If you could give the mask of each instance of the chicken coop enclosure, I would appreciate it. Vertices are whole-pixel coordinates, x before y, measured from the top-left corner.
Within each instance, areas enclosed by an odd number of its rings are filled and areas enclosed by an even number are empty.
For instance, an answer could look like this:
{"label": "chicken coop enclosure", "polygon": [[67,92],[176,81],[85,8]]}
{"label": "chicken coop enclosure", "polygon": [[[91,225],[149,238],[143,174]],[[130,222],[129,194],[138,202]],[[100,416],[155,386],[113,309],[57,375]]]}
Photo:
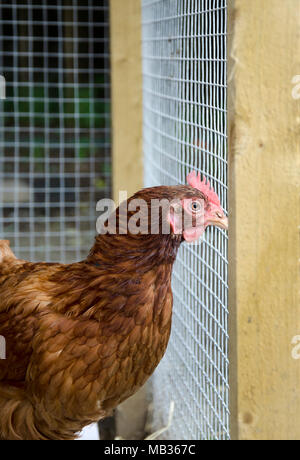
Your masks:
{"label": "chicken coop enclosure", "polygon": [[[126,2],[111,0],[111,35],[114,196],[120,189],[133,191],[142,185],[142,170],[145,185],[184,183],[187,172],[194,168],[208,177],[216,189],[229,216],[229,234],[217,229],[210,229],[200,247],[182,246],[173,276],[174,309],[172,333],[169,348],[151,383],[153,413],[151,431],[159,430],[161,439],[300,439],[299,362],[291,357],[291,350],[299,333],[300,312],[298,259],[299,191],[299,150],[295,122],[299,117],[299,101],[294,97],[292,83],[299,70],[299,37],[300,13],[298,0],[250,0],[132,0]],[[170,409],[172,400],[175,404],[173,418]],[[143,169],[140,160],[143,151]]]}
{"label": "chicken coop enclosure", "polygon": [[88,253],[95,230],[95,204],[98,199],[110,196],[111,178],[110,127],[109,11],[109,2],[92,0],[14,1],[0,3],[0,72],[6,79],[6,100],[1,100],[0,163],[0,237],[9,239],[18,257],[34,260],[69,261],[78,260]]}
{"label": "chicken coop enclosure", "polygon": [[[9,239],[17,257],[33,260],[68,262],[85,258],[93,242],[96,224],[96,204],[99,199],[113,196],[117,202],[120,190],[126,190],[129,196],[144,186],[183,184],[189,171],[195,170],[205,176],[213,186],[229,219],[229,234],[218,228],[209,228],[199,245],[182,244],[173,273],[174,304],[172,334],[167,352],[142,395],[147,411],[139,421],[140,437],[156,432],[159,439],[173,440],[282,439],[300,439],[299,361],[292,358],[291,342],[299,335],[300,302],[298,294],[298,196],[299,144],[296,134],[300,108],[292,93],[291,82],[299,70],[299,36],[300,14],[296,0],[148,0],[12,0],[0,4],[0,85],[5,83],[5,99],[0,99],[0,238]],[[137,424],[129,417],[140,410],[134,397],[123,413],[126,427]]]}
{"label": "chicken coop enclosure", "polygon": [[[187,174],[193,170],[199,171],[209,179],[221,199],[223,209],[227,210],[227,194],[226,53],[226,0],[185,2],[178,0],[156,1],[142,0],[142,38],[144,117],[144,170],[146,187],[163,184],[185,183]],[[214,229],[208,231],[202,244],[194,246],[183,246],[177,259],[173,274],[174,314],[173,319],[173,331],[168,350],[153,379],[153,411],[155,429],[167,425],[171,401],[175,402],[173,419],[170,428],[164,434],[165,439],[227,439],[229,435],[228,370],[227,236],[224,230]]]}

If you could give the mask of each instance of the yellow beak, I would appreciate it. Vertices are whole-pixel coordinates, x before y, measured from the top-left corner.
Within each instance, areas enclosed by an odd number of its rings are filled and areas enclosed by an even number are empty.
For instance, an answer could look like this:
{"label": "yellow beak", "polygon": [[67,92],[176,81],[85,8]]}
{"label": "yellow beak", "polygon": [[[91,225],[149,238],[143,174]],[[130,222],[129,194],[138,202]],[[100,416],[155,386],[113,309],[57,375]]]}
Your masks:
{"label": "yellow beak", "polygon": [[213,225],[225,230],[228,230],[228,219],[225,215],[224,217],[220,218],[211,219],[208,223],[208,225]]}

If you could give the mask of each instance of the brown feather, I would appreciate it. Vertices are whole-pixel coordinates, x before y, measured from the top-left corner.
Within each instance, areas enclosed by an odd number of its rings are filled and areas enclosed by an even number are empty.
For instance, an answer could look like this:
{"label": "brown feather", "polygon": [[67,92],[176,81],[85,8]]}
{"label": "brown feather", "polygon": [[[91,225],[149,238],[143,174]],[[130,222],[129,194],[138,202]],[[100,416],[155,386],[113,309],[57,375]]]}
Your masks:
{"label": "brown feather", "polygon": [[[154,371],[166,349],[170,333],[172,310],[171,276],[172,268],[182,239],[171,235],[98,235],[87,260],[69,265],[39,263],[35,264],[15,259],[7,241],[0,241],[0,334],[6,338],[7,348],[7,360],[0,360],[0,439],[74,439],[83,427],[109,414],[114,407],[137,391]],[[145,198],[149,204],[152,198],[178,198],[203,195],[190,187],[179,186],[148,189],[138,193],[132,198]]]}

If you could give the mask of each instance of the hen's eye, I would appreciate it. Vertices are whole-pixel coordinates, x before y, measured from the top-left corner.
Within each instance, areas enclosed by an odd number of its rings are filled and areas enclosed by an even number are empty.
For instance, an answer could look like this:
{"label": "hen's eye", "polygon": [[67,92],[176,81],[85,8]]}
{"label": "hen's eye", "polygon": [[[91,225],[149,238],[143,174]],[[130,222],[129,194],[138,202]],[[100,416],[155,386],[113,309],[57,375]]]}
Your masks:
{"label": "hen's eye", "polygon": [[190,208],[193,212],[197,212],[201,210],[201,204],[197,201],[195,201],[190,204]]}

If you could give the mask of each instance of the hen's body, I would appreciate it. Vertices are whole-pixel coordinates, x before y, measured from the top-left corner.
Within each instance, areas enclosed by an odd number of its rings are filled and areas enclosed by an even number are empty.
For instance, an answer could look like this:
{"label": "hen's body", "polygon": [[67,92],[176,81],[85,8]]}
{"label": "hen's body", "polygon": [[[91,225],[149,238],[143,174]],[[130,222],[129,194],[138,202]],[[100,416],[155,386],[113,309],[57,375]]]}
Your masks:
{"label": "hen's body", "polygon": [[[99,236],[94,251],[86,261],[70,265],[46,264],[34,264],[16,260],[8,250],[0,266],[1,299],[0,304],[0,334],[6,338],[7,360],[0,360],[0,431],[2,439],[72,439],[86,425],[100,419],[119,403],[134,393],[151,375],[165,352],[169,338],[171,323],[172,297],[170,284],[172,267],[179,244],[178,240],[166,237],[163,254],[159,255],[151,237],[145,237],[143,245],[136,246],[133,239],[131,248],[122,244],[122,237],[108,236]],[[2,242],[2,248],[6,248],[6,242]],[[101,252],[96,249],[101,246]]]}
{"label": "hen's body", "polygon": [[[158,233],[149,234],[130,232],[123,235],[124,225],[131,221],[132,212],[123,221],[122,206],[116,212],[116,221],[120,224],[118,233],[97,236],[95,244],[86,260],[69,265],[24,262],[16,259],[5,241],[0,242],[0,335],[6,339],[6,360],[0,360],[0,439],[73,439],[83,427],[105,416],[122,401],[139,389],[153,372],[165,352],[170,334],[172,307],[171,276],[173,265],[181,242],[185,237],[192,242],[204,231],[205,225],[219,225],[226,229],[227,223],[214,193],[192,173],[190,180],[193,186],[158,187],[141,191],[129,200],[142,198],[147,204],[139,221],[150,224],[149,210],[159,209],[151,223],[158,223]],[[197,212],[204,213],[204,227],[180,225],[178,210],[191,215],[194,223]],[[177,200],[175,205],[168,208],[166,216],[162,215],[159,203],[153,204],[158,199]],[[167,220],[180,231],[164,234],[163,223]]]}

